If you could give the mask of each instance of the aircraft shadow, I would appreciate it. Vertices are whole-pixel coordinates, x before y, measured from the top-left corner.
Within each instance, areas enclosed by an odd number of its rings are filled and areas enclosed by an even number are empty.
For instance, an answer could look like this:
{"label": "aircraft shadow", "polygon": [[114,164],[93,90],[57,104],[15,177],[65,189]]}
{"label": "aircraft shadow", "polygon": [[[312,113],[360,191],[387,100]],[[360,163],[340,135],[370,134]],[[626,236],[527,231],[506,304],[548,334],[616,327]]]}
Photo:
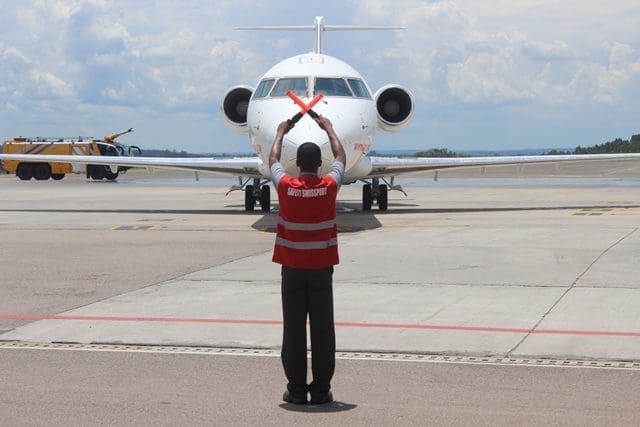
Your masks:
{"label": "aircraft shadow", "polygon": [[229,209],[142,209],[57,209],[45,208],[41,209],[33,208],[28,209],[20,208],[0,208],[0,212],[16,212],[39,213],[101,213],[124,214],[175,214],[198,215],[255,215],[255,212],[248,212]]}
{"label": "aircraft shadow", "polygon": [[425,214],[434,213],[480,213],[503,212],[544,211],[582,210],[627,209],[640,208],[639,204],[626,204],[616,205],[612,204],[598,205],[572,205],[550,206],[515,206],[493,207],[489,206],[485,207],[437,208],[415,208],[413,204],[403,204],[393,205],[389,203],[389,211],[382,212],[378,211],[375,213],[379,215],[394,214],[412,214],[421,213]]}
{"label": "aircraft shadow", "polygon": [[283,409],[293,412],[312,413],[331,413],[348,411],[356,408],[359,405],[340,402],[338,401],[334,401],[329,403],[320,405],[299,405],[288,403],[283,403],[278,406]]}
{"label": "aircraft shadow", "polygon": [[[356,232],[375,229],[383,226],[372,212],[359,212],[355,211],[345,212],[338,209],[336,220],[339,233],[345,233]],[[274,233],[276,232],[276,227],[278,220],[278,214],[273,212],[271,214],[265,215],[253,224],[252,228],[260,231]]]}
{"label": "aircraft shadow", "polygon": [[[389,211],[378,211],[375,206],[372,211],[362,211],[360,201],[339,201],[337,207],[337,215],[336,219],[339,233],[357,232],[379,228],[383,226],[376,216],[387,215],[412,214],[474,213],[522,212],[578,210],[586,211],[595,210],[628,209],[640,208],[640,204],[625,204],[577,205],[545,206],[463,207],[421,208],[418,204],[403,202],[389,203]],[[237,215],[260,216],[252,225],[253,229],[264,232],[275,233],[278,219],[277,207],[267,214],[260,212],[247,212],[236,208],[243,208],[244,206],[227,205],[222,209],[67,209],[33,208],[29,209],[19,208],[0,208],[0,212],[68,213],[138,214],[173,214],[196,215]]]}
{"label": "aircraft shadow", "polygon": [[[382,215],[415,214],[474,213],[524,212],[578,210],[584,211],[593,210],[606,210],[630,208],[640,208],[640,205],[573,205],[551,206],[479,207],[443,208],[416,208],[416,204],[402,202],[398,203],[390,203],[388,211],[373,210],[369,211],[362,211],[360,202],[343,202],[338,202],[336,222],[340,233],[356,232],[376,229],[383,226],[376,216]],[[252,225],[254,229],[265,232],[275,233],[278,219],[277,212],[272,212],[268,215],[264,215]]]}

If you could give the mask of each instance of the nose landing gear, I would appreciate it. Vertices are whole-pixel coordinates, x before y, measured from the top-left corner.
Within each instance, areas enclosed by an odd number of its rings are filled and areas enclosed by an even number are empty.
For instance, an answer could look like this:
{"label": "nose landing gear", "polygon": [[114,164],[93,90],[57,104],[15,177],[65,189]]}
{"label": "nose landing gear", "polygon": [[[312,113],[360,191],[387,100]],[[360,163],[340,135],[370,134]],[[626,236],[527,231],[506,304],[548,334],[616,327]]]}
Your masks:
{"label": "nose landing gear", "polygon": [[[258,202],[262,212],[270,212],[270,186],[268,185],[268,181],[261,182],[259,178],[253,178],[253,185],[245,185],[235,186],[229,191],[243,189],[245,193],[245,211],[253,211]],[[245,184],[249,181],[248,179]]]}
{"label": "nose landing gear", "polygon": [[380,178],[373,178],[371,183],[364,183],[362,190],[362,211],[370,211],[375,203],[380,211],[386,211],[388,208],[388,194],[389,190],[397,190],[403,192],[406,196],[406,194],[400,185],[393,185],[393,177],[390,184],[384,179],[382,179],[383,183],[380,183]]}

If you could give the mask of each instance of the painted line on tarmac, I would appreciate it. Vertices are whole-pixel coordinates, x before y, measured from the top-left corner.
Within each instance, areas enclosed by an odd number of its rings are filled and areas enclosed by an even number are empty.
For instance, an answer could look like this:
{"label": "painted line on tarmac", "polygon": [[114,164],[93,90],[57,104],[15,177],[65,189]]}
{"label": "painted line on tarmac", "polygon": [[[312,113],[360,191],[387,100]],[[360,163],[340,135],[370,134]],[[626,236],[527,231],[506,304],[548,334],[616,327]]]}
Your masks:
{"label": "painted line on tarmac", "polygon": [[[342,351],[337,350],[335,359],[377,362],[391,362],[449,364],[558,368],[589,368],[640,371],[640,361],[619,360],[575,359],[543,357],[472,356],[449,354],[407,353]],[[49,343],[8,341],[4,342],[0,341],[0,350],[34,350],[133,353],[173,355],[235,356],[264,357],[280,358],[280,349],[226,347],[207,347],[159,345],[109,344],[101,343],[63,343],[55,342]],[[309,351],[307,357],[312,357]]]}
{"label": "painted line on tarmac", "polygon": [[[335,325],[341,327],[379,329],[408,329],[492,333],[501,333],[551,335],[593,336],[614,337],[640,337],[640,331],[616,331],[561,329],[544,329],[518,328],[458,325],[444,325],[401,323],[340,322],[336,320]],[[36,321],[47,320],[76,321],[151,322],[178,323],[200,323],[250,325],[282,325],[282,320],[260,319],[232,319],[210,318],[166,317],[111,316],[54,315],[50,316],[26,315],[0,314],[0,320]]]}

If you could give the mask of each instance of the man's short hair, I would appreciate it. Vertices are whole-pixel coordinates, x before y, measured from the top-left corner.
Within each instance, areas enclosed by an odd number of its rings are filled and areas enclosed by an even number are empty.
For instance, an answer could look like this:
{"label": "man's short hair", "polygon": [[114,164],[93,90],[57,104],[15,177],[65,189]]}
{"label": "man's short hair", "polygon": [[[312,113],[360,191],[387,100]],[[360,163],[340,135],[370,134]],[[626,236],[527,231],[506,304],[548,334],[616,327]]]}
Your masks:
{"label": "man's short hair", "polygon": [[320,147],[316,144],[312,142],[305,142],[298,147],[297,154],[297,160],[299,167],[303,170],[312,170],[318,167],[321,163],[321,151]]}

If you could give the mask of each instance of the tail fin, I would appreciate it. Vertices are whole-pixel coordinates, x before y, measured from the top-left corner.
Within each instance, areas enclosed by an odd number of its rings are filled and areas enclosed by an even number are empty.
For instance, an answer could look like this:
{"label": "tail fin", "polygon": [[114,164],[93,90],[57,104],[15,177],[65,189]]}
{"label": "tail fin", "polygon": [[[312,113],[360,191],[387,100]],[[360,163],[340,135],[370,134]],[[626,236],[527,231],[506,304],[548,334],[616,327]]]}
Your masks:
{"label": "tail fin", "polygon": [[316,16],[314,25],[290,26],[267,26],[245,27],[236,27],[235,30],[276,30],[299,31],[315,31],[315,45],[314,52],[319,54],[323,53],[323,35],[325,31],[354,31],[387,30],[403,30],[407,27],[389,26],[369,26],[347,25],[325,25],[323,16]]}

